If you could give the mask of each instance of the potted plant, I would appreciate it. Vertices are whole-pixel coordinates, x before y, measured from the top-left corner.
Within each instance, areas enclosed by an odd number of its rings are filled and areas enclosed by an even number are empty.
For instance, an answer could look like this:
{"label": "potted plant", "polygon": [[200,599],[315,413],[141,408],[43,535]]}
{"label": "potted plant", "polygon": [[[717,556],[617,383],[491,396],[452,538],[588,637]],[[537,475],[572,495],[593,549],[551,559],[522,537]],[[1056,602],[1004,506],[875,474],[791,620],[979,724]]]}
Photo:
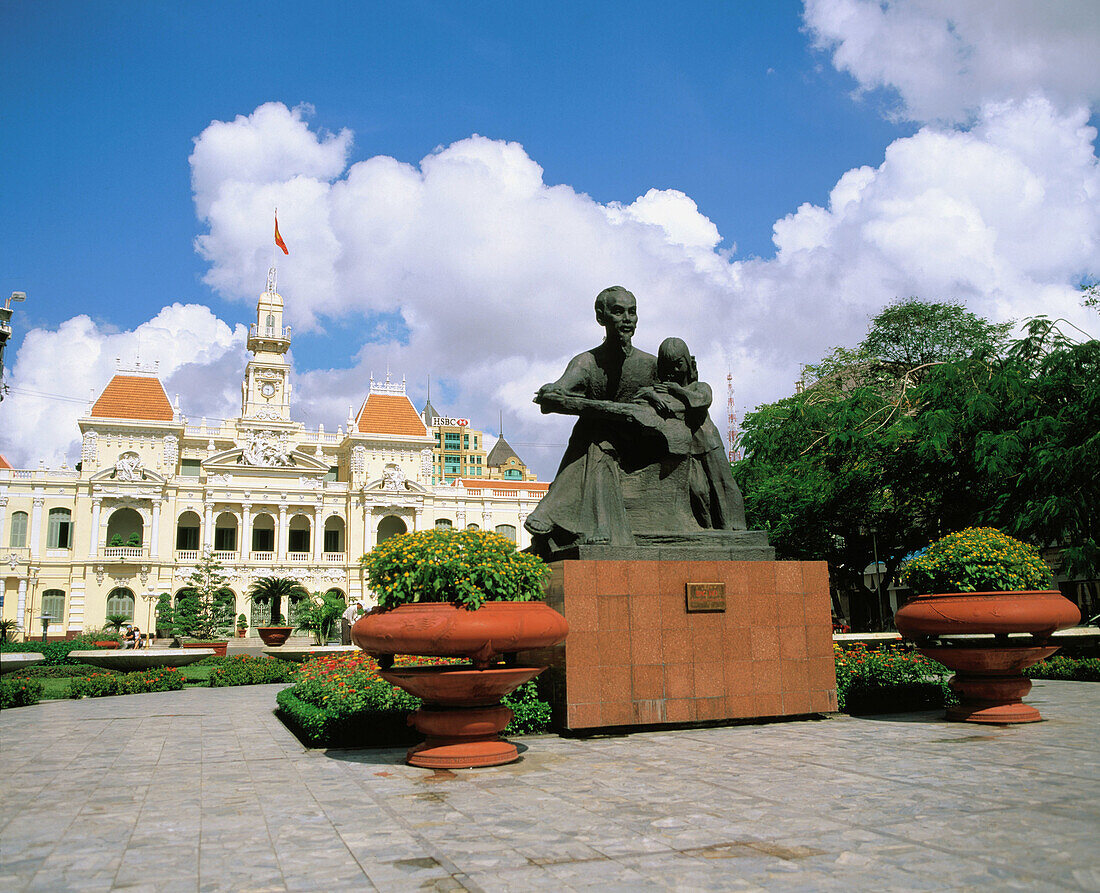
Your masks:
{"label": "potted plant", "polygon": [[232,591],[227,588],[228,579],[223,572],[223,565],[214,558],[211,549],[205,549],[188,581],[188,588],[174,610],[173,631],[177,637],[188,637],[181,642],[183,648],[212,648],[218,656],[225,656],[228,644],[227,633],[232,623],[233,609]]}
{"label": "potted plant", "polygon": [[298,629],[313,632],[316,644],[321,645],[331,640],[335,631],[346,608],[346,604],[341,596],[327,593],[314,592],[304,607],[299,608],[297,619]]}
{"label": "potted plant", "polygon": [[[440,528],[399,535],[388,539],[360,559],[379,605],[356,621],[352,630],[352,641],[379,661],[382,677],[425,701],[409,720],[428,740],[407,752],[408,763],[429,768],[460,768],[503,764],[519,757],[515,746],[499,737],[513,713],[499,702],[501,697],[538,675],[545,667],[516,667],[515,652],[551,646],[564,640],[569,627],[563,617],[541,602],[542,584],[550,569],[537,557],[517,551],[514,543],[499,534],[481,530],[457,530]],[[473,667],[437,666],[393,668],[394,654],[469,658]]]}
{"label": "potted plant", "polygon": [[[1021,702],[1032,686],[1022,670],[1059,650],[1048,643],[1053,631],[1075,625],[1080,619],[1079,609],[1052,587],[1053,575],[1035,548],[991,528],[969,528],[943,537],[905,565],[900,581],[919,594],[900,608],[894,617],[897,629],[904,637],[915,640],[921,653],[956,671],[949,684],[961,701],[946,711],[949,720],[985,723],[1015,723],[1041,720],[1038,710]],[[1028,634],[1028,638],[1008,638],[1013,634]],[[979,635],[987,638],[956,638]]]}
{"label": "potted plant", "polygon": [[282,577],[263,577],[256,580],[249,589],[248,597],[253,602],[270,603],[271,617],[269,624],[257,627],[257,632],[264,643],[270,647],[282,646],[293,632],[293,627],[285,624],[281,610],[283,600],[309,598],[309,592],[295,579]]}
{"label": "potted plant", "polygon": [[237,618],[236,630],[238,638],[243,638],[246,636],[248,625],[248,621],[246,615],[242,613]]}

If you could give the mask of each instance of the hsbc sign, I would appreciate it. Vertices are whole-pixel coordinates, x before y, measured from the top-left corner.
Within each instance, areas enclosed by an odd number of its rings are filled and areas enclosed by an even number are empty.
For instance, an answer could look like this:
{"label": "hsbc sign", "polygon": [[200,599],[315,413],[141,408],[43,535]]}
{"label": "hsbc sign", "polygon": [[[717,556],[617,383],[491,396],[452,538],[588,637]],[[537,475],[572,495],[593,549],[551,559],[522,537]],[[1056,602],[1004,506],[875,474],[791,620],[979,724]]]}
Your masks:
{"label": "hsbc sign", "polygon": [[467,427],[469,424],[469,420],[465,418],[443,417],[436,416],[433,420],[433,426],[450,426]]}

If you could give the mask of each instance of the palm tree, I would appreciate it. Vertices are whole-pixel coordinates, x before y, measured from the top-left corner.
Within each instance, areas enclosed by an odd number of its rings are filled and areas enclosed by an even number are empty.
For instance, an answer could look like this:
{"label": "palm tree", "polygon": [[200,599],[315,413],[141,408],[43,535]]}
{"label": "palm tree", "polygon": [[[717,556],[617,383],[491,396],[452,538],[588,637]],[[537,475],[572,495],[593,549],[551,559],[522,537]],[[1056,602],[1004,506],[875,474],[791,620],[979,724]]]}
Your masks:
{"label": "palm tree", "polygon": [[295,598],[308,597],[309,593],[300,582],[292,578],[274,577],[264,577],[256,580],[250,587],[247,595],[252,602],[270,600],[271,606],[271,625],[276,626],[282,624],[282,601],[284,597],[288,599]]}

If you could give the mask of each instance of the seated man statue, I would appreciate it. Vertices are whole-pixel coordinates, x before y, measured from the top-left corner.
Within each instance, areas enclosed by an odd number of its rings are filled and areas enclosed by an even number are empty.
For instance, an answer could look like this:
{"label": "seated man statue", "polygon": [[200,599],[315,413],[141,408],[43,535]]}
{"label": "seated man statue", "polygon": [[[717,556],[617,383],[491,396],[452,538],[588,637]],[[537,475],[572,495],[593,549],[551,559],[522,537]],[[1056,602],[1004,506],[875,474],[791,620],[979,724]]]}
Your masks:
{"label": "seated man statue", "polygon": [[561,378],[540,388],[534,399],[544,411],[579,415],[557,474],[546,495],[525,522],[537,554],[547,554],[569,546],[589,544],[634,545],[634,539],[623,496],[623,477],[662,460],[672,452],[686,461],[690,451],[690,433],[683,424],[668,426],[649,405],[636,400],[639,392],[656,384],[657,358],[632,345],[637,321],[636,297],[620,285],[603,290],[595,300],[595,315],[606,334],[603,343],[572,358]]}

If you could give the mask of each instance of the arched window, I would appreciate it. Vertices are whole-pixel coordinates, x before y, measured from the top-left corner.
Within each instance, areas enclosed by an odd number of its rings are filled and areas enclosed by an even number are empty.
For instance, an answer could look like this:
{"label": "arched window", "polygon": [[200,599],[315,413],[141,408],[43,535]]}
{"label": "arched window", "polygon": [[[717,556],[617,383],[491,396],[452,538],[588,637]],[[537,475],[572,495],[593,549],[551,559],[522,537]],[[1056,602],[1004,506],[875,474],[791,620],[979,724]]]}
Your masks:
{"label": "arched window", "polygon": [[71,511],[66,508],[55,508],[49,510],[47,534],[47,549],[72,549],[72,530]]}
{"label": "arched window", "polygon": [[510,480],[522,480],[522,472],[518,469],[508,469],[504,471],[503,479]]}
{"label": "arched window", "polygon": [[9,546],[19,548],[27,546],[28,513],[22,511],[17,511],[12,514],[9,541]]}
{"label": "arched window", "polygon": [[275,526],[273,517],[266,513],[260,513],[254,517],[251,544],[252,552],[275,552]]}
{"label": "arched window", "polygon": [[117,587],[110,592],[106,605],[106,616],[119,615],[125,616],[127,620],[133,620],[135,600],[133,592],[125,587]]}
{"label": "arched window", "polygon": [[214,542],[214,552],[237,552],[237,520],[235,515],[230,512],[223,512],[215,519]]}
{"label": "arched window", "polygon": [[480,529],[478,524],[474,523],[471,523],[467,525],[466,529],[469,530],[478,530]]}
{"label": "arched window", "polygon": [[453,527],[453,524],[451,520],[445,518],[435,519],[434,527],[438,528],[449,529]]}
{"label": "arched window", "polygon": [[311,549],[310,522],[306,515],[296,514],[290,520],[288,534],[288,552],[295,553],[309,553]]}
{"label": "arched window", "polygon": [[393,515],[388,515],[381,519],[377,528],[377,542],[380,543],[395,535],[402,534],[407,532],[407,526],[401,518]]}
{"label": "arched window", "polygon": [[329,553],[344,553],[344,538],[345,526],[342,518],[335,516],[331,516],[326,520],[324,528],[324,552]]}
{"label": "arched window", "polygon": [[504,524],[496,525],[495,532],[507,538],[514,543],[516,542],[516,528],[512,525]]}
{"label": "arched window", "polygon": [[273,334],[275,326],[275,318],[273,314],[269,313],[266,317],[266,326],[268,334]]}
{"label": "arched window", "polygon": [[123,507],[112,512],[108,521],[107,530],[107,547],[128,546],[134,547],[142,545],[143,533],[143,520],[139,512],[129,507]]}
{"label": "arched window", "polygon": [[57,589],[48,589],[43,592],[42,607],[42,614],[49,615],[53,621],[60,623],[64,621],[65,605],[65,591]]}
{"label": "arched window", "polygon": [[177,524],[176,549],[181,551],[186,550],[195,551],[199,549],[200,535],[200,520],[198,514],[192,511],[186,511],[180,515]]}

